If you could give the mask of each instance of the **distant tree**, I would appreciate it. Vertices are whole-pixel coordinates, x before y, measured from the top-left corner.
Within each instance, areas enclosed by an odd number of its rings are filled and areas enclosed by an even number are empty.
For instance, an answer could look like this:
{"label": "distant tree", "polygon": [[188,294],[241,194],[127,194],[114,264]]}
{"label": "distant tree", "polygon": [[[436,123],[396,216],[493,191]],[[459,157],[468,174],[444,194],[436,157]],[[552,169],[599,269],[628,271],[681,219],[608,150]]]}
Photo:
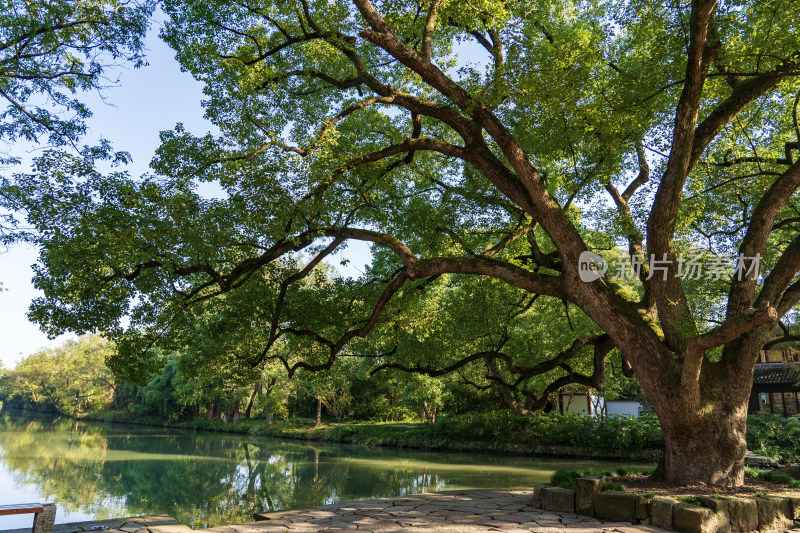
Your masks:
{"label": "distant tree", "polygon": [[8,386],[11,397],[20,396],[39,408],[51,408],[68,415],[81,415],[88,411],[97,411],[109,406],[113,398],[116,381],[104,362],[114,350],[113,344],[97,336],[87,336],[75,341],[69,340],[57,347],[40,350],[24,358],[8,375]]}

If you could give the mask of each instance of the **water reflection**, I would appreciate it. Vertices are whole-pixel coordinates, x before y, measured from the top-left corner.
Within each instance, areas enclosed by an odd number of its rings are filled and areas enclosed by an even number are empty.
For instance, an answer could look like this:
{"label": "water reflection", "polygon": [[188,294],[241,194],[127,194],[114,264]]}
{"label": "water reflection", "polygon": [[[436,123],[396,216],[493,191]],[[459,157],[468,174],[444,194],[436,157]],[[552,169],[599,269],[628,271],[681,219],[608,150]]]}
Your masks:
{"label": "water reflection", "polygon": [[[537,461],[525,458],[472,454],[453,454],[315,444],[220,434],[74,422],[63,419],[28,420],[6,416],[0,420],[0,463],[12,475],[14,488],[58,504],[60,522],[70,515],[101,519],[129,515],[166,513],[195,528],[251,521],[253,511],[285,509],[360,499],[459,488],[520,487],[546,481],[555,468],[564,468],[566,461]],[[21,527],[2,522],[0,528]],[[588,462],[569,462],[583,467]]]}

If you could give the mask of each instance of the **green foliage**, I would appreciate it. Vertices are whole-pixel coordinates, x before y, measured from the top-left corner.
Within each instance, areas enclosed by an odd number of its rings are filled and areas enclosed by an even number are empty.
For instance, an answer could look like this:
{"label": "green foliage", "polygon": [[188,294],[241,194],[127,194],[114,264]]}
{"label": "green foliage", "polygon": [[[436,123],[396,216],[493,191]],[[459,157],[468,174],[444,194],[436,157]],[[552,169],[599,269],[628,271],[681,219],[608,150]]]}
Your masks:
{"label": "green foliage", "polygon": [[800,488],[800,481],[793,478],[787,474],[772,471],[765,474],[759,477],[765,480],[786,485],[792,488]]}
{"label": "green foliage", "polygon": [[68,415],[80,415],[109,408],[113,399],[116,383],[112,374],[106,366],[105,361],[114,351],[114,345],[98,336],[88,336],[75,341],[67,341],[59,347],[41,350],[23,359],[14,370],[8,372],[2,377],[5,382],[4,392],[9,400],[22,399],[37,408],[55,410]]}
{"label": "green foliage", "polygon": [[638,472],[630,467],[628,466],[622,466],[618,468],[617,467],[616,473],[617,475],[622,477],[627,476],[634,475]]}
{"label": "green foliage", "polygon": [[800,480],[797,480],[787,474],[770,470],[765,470],[749,467],[745,467],[745,476],[750,477],[763,479],[768,481],[785,485],[791,488],[800,488]]}
{"label": "green foliage", "polygon": [[575,479],[581,476],[579,472],[572,470],[567,470],[559,469],[553,473],[550,479],[550,484],[561,488],[574,489],[575,487]]}
{"label": "green foliage", "polygon": [[[182,68],[205,85],[205,113],[216,133],[197,137],[179,125],[163,134],[150,176],[97,171],[98,160],[124,160],[105,146],[79,153],[44,152],[29,173],[0,184],[3,207],[24,213],[41,252],[34,283],[44,294],[33,302],[30,315],[49,333],[102,331],[118,344],[109,364],[117,375],[149,388],[142,405],[154,411],[211,403],[238,406],[241,392],[259,381],[250,370],[276,364],[290,376],[329,370],[328,380],[309,377],[287,406],[309,409],[308,398],[319,398],[337,418],[357,409],[357,392],[381,390],[365,381],[368,373],[398,370],[431,377],[450,372],[475,389],[490,389],[517,413],[545,409],[545,393],[572,383],[597,389],[608,379],[608,398],[639,394],[634,384],[614,371],[627,357],[648,387],[677,387],[674,376],[696,376],[704,410],[729,404],[721,376],[749,379],[741,369],[738,339],[748,331],[739,308],[770,301],[783,318],[796,304],[797,191],[789,143],[797,135],[792,113],[798,80],[796,16],[799,1],[712,3],[713,16],[651,2],[482,2],[465,7],[457,2],[423,2],[375,0],[374,8],[320,0],[259,3],[165,0],[162,37],[175,51]],[[586,249],[599,249],[613,261],[647,243],[649,253],[753,250],[765,257],[758,283],[737,285],[725,274],[662,285],[657,279],[576,283],[575,260]],[[120,5],[121,31],[113,3],[10,4],[5,27],[57,39],[26,22],[69,16],[82,5],[114,34],[68,32],[65,45],[80,48],[83,37],[112,43],[101,50],[138,57],[143,14]],[[557,426],[565,435],[542,440],[584,449],[597,442],[624,453],[650,446],[662,436],[650,417],[636,423],[611,419],[600,423],[536,417],[532,434],[548,435]],[[452,392],[421,380],[381,392],[360,417],[404,419],[457,402]],[[350,240],[371,243],[371,263],[357,279],[337,276],[326,262]],[[180,391],[172,379],[151,381],[173,354],[181,354],[180,371],[203,386]],[[708,363],[681,371],[688,339],[720,326],[703,341]],[[661,416],[675,416],[678,388],[651,396]],[[500,418],[494,428],[480,424],[479,441],[521,424]],[[337,375],[336,363],[346,355],[375,362]],[[458,57],[473,39],[483,47],[477,64]],[[197,185],[211,182],[224,189],[217,199],[203,198]],[[11,105],[12,125],[28,123]],[[68,91],[85,78],[62,78]],[[88,111],[68,103],[81,121]],[[62,56],[68,67],[85,63]]]}
{"label": "green foliage", "polygon": [[752,467],[746,466],[744,470],[745,470],[745,476],[757,478],[761,476],[761,474],[766,471],[764,471],[760,469]]}
{"label": "green foliage", "polygon": [[615,491],[626,492],[627,490],[623,484],[615,482],[604,482],[602,485],[602,491]]}
{"label": "green foliage", "polygon": [[694,505],[700,506],[701,504],[699,497],[693,496],[683,496],[685,497],[680,497],[679,496],[678,501],[689,504]]}
{"label": "green foliage", "polygon": [[800,440],[800,417],[783,417],[771,414],[759,414],[748,417],[747,441],[748,449],[756,453],[770,457],[782,463],[795,463],[800,462],[800,449],[797,445]]}
{"label": "green foliage", "polygon": [[18,139],[37,141],[40,135],[48,135],[50,143],[63,144],[76,141],[85,130],[84,120],[91,115],[90,109],[73,97],[75,92],[101,88],[108,82],[107,68],[123,60],[135,66],[144,65],[143,42],[155,1],[120,2],[113,0],[93,0],[82,2],[4,0],[0,9],[0,92],[6,106],[0,121],[0,140],[12,142]]}

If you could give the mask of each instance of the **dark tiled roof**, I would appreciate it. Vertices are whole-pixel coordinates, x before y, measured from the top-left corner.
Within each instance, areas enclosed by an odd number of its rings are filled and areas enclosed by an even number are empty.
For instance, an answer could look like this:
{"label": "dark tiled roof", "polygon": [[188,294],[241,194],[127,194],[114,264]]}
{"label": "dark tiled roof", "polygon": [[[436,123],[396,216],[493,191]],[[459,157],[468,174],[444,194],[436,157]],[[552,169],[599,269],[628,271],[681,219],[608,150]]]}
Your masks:
{"label": "dark tiled roof", "polygon": [[753,383],[759,385],[794,385],[800,383],[800,363],[760,363],[755,365]]}

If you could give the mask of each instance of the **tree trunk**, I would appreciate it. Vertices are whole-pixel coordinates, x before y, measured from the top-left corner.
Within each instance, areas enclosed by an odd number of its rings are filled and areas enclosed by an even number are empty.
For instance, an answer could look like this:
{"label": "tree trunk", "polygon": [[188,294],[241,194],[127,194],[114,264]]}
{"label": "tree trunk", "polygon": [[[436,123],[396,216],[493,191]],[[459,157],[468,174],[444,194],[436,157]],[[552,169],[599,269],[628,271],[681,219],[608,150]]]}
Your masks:
{"label": "tree trunk", "polygon": [[316,399],[316,426],[319,426],[321,422],[322,400],[321,396],[317,396]]}
{"label": "tree trunk", "polygon": [[740,415],[724,417],[713,411],[704,417],[685,417],[676,414],[678,410],[661,417],[665,443],[663,466],[663,476],[668,482],[683,485],[696,483],[699,479],[710,485],[727,486],[738,486],[744,483],[744,457],[747,447],[745,436],[747,417],[745,404]]}
{"label": "tree trunk", "polygon": [[237,390],[235,398],[231,420],[235,423],[240,421],[240,413],[241,399],[238,390]]}
{"label": "tree trunk", "polygon": [[214,419],[214,403],[211,399],[207,404],[207,410],[206,419],[210,421]]}
{"label": "tree trunk", "polygon": [[[698,380],[681,381],[685,362],[674,357],[674,366],[654,364],[634,365],[634,369],[648,399],[652,404],[661,424],[664,440],[664,454],[656,474],[664,480],[677,485],[703,483],[716,486],[735,487],[744,483],[744,457],[746,450],[747,407],[752,384],[752,374],[758,351],[750,345],[758,345],[758,340],[747,343],[737,342],[735,346],[727,347],[721,361],[715,363],[704,356]],[[643,350],[640,344],[636,349]]]}
{"label": "tree trunk", "polygon": [[428,419],[428,404],[426,400],[423,400],[422,404],[421,421],[423,423],[427,423]]}
{"label": "tree trunk", "polygon": [[250,397],[245,413],[245,418],[250,419],[251,417],[251,412],[255,397],[261,392],[261,382],[259,381],[254,384],[254,389]]}

